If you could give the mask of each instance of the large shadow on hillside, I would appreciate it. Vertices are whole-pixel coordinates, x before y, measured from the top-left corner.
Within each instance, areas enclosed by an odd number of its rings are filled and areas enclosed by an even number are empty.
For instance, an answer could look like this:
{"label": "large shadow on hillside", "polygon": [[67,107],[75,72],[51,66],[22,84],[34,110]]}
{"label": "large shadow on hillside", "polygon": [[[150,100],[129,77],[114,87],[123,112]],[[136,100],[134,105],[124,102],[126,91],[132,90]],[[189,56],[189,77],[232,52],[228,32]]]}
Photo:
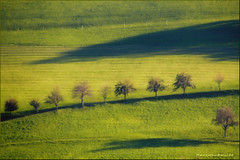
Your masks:
{"label": "large shadow on hillside", "polygon": [[205,24],[164,31],[145,34],[133,37],[126,38],[111,42],[103,44],[94,45],[86,47],[79,48],[68,52],[64,52],[58,57],[37,61],[32,62],[31,64],[63,63],[66,63],[82,61],[92,61],[97,60],[102,58],[115,57],[134,58],[150,56],[157,55],[178,55],[182,54],[199,55],[205,55],[213,60],[231,60],[236,61],[239,57],[239,20],[232,20],[230,21],[224,21]]}
{"label": "large shadow on hillside", "polygon": [[186,147],[190,146],[191,147],[195,147],[204,144],[213,144],[218,142],[208,141],[199,140],[185,139],[180,139],[162,138],[151,138],[149,139],[142,139],[132,140],[120,141],[116,141],[109,143],[105,144],[105,148],[94,150],[91,152],[96,152],[108,150],[128,149],[138,149],[147,148],[166,147]]}

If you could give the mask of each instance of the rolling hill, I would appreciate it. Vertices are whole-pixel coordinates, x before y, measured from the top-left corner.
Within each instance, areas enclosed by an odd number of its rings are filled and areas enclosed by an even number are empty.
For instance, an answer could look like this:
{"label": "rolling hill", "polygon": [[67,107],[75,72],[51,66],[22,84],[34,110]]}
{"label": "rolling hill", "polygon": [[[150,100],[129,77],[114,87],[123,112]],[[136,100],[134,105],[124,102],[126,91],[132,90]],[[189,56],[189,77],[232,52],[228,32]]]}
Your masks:
{"label": "rolling hill", "polygon": [[[2,0],[1,5],[1,129],[0,159],[82,159],[142,159],[239,159],[239,127],[229,128],[227,138],[223,138],[223,128],[213,125],[212,120],[216,115],[216,110],[221,107],[231,106],[235,115],[239,114],[239,1],[100,1],[10,1]],[[86,105],[84,109],[79,108],[80,99],[72,99],[72,89],[78,82],[87,80],[94,95],[85,99]],[[174,92],[172,85],[177,74],[184,72],[191,75],[196,89],[188,88],[185,96],[180,89]],[[137,91],[127,96],[127,101],[122,101],[123,97],[114,95],[114,85],[118,82],[126,79],[132,80]],[[59,110],[55,111],[54,105],[45,104],[44,100],[55,86],[59,86],[65,101],[60,103]],[[164,80],[167,89],[159,93],[155,99],[154,94],[146,91],[148,80],[152,77],[158,77]],[[17,98],[19,106],[19,110],[10,114],[4,111],[4,102],[10,98]],[[111,92],[105,104],[99,90],[103,85],[110,85]],[[33,99],[38,99],[40,103],[40,114],[35,114],[33,108],[28,103]],[[220,73],[225,77],[221,85],[222,91],[218,91],[218,87],[215,78]]]}

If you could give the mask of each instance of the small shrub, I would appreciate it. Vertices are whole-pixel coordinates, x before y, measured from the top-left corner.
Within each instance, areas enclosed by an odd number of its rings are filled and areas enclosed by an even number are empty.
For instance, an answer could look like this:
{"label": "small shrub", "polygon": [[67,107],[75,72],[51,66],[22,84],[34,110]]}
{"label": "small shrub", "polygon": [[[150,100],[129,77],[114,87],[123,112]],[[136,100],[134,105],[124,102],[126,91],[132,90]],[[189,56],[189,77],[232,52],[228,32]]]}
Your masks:
{"label": "small shrub", "polygon": [[107,98],[108,98],[108,96],[111,92],[111,90],[109,86],[105,86],[100,89],[100,93],[104,100],[104,104],[105,103]]}
{"label": "small shrub", "polygon": [[220,84],[223,82],[224,78],[220,73],[216,76],[215,82],[218,84],[219,92],[221,89]]}
{"label": "small shrub", "polygon": [[34,107],[34,108],[37,114],[40,107],[40,104],[38,100],[32,99],[34,100],[31,100],[29,104]]}
{"label": "small shrub", "polygon": [[16,99],[10,99],[6,101],[5,104],[5,111],[10,112],[10,115],[12,111],[14,111],[18,109],[18,103]]}

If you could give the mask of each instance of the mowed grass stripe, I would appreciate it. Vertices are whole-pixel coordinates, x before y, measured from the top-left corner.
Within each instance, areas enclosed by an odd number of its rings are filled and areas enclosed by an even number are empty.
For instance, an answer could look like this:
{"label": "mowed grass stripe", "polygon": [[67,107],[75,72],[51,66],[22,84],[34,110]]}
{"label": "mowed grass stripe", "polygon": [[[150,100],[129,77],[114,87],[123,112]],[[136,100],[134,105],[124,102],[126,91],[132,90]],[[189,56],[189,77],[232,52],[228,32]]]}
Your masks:
{"label": "mowed grass stripe", "polygon": [[[157,76],[163,78],[168,86],[169,84],[169,90],[159,93],[165,95],[174,93],[171,90],[171,86],[177,73],[186,72],[192,75],[193,79],[197,86],[196,90],[189,89],[189,92],[194,92],[212,90],[217,90],[217,85],[214,81],[215,76],[220,72],[224,75],[225,79],[222,85],[223,89],[235,89],[239,87],[238,78],[239,73],[238,68],[238,62],[224,61],[213,61],[204,56],[184,55],[167,56],[157,55],[144,58],[105,58],[96,61],[76,62],[61,64],[45,64],[31,65],[27,63],[40,59],[39,57],[27,55],[29,57],[18,58],[19,56],[9,56],[16,51],[12,52],[6,52],[2,57],[2,61],[8,60],[6,64],[2,63],[1,72],[2,72],[2,76],[1,80],[3,97],[2,106],[5,98],[18,96],[21,106],[22,106],[20,110],[30,109],[27,101],[31,98],[38,98],[36,95],[42,95],[38,99],[44,99],[55,85],[61,86],[62,94],[66,97],[66,101],[77,102],[77,100],[71,100],[71,88],[80,81],[88,80],[94,92],[94,97],[88,98],[90,101],[101,101],[102,99],[98,92],[101,86],[108,84],[113,88],[116,83],[121,80],[128,79],[132,80],[138,90],[138,91],[129,97],[145,97],[153,95],[145,91],[148,79],[153,76]],[[52,54],[56,58],[55,52],[58,52],[58,49],[50,48],[48,53],[45,47],[28,47],[15,47],[20,50],[24,50],[28,51],[33,49],[37,52],[43,49],[45,53]],[[121,99],[121,97],[115,97],[113,93],[111,95],[111,99]],[[53,58],[51,57],[43,57],[43,59]],[[176,92],[181,94],[181,91]]]}
{"label": "mowed grass stripe", "polygon": [[239,18],[235,16],[231,17],[219,18],[210,19],[212,18],[206,19],[208,18],[200,20],[198,19],[176,20],[170,21],[166,25],[166,21],[160,22],[151,22],[146,26],[145,22],[136,24],[128,24],[124,27],[123,25],[115,25],[97,26],[89,27],[84,29],[80,28],[70,28],[58,29],[58,28],[42,30],[29,30],[11,31],[3,30],[1,34],[1,41],[2,45],[10,45],[37,46],[66,46],[85,47],[91,45],[107,43],[113,41],[126,38],[154,32],[165,31],[185,27],[204,24],[214,22],[232,20],[236,20]]}
{"label": "mowed grass stripe", "polygon": [[[0,159],[47,159],[51,158],[62,159],[176,159],[239,159],[239,127],[228,129],[228,137],[223,139],[223,128],[213,125],[212,119],[216,117],[216,112],[219,107],[231,106],[234,114],[239,115],[239,2],[234,1],[162,2],[63,2],[6,2],[1,2],[1,20],[2,24],[1,41],[1,112],[4,112],[4,101],[10,98],[17,98],[20,109],[12,114],[16,118],[1,122],[1,147]],[[80,99],[72,99],[72,88],[79,82],[87,79],[93,91],[93,96],[84,98],[86,105],[84,109],[79,108]],[[186,96],[182,96],[182,90],[172,92],[175,75],[182,72],[190,74],[197,88],[193,89],[188,88]],[[129,95],[126,102],[122,102],[123,96],[116,97],[114,93],[114,86],[117,82],[130,79],[138,90],[134,93]],[[151,77],[163,78],[168,88],[162,92],[158,93],[159,97],[155,99],[154,94],[146,91],[147,83]],[[60,86],[64,101],[60,103],[59,110],[55,111],[54,105],[45,104],[44,99],[52,90],[56,86]],[[111,93],[105,104],[98,90],[104,85],[111,85]],[[34,114],[34,108],[28,104],[31,99],[39,99],[41,103],[40,114]],[[219,72],[226,78],[221,85],[222,92],[218,92],[218,87],[214,79]],[[3,117],[9,113],[2,113]]]}

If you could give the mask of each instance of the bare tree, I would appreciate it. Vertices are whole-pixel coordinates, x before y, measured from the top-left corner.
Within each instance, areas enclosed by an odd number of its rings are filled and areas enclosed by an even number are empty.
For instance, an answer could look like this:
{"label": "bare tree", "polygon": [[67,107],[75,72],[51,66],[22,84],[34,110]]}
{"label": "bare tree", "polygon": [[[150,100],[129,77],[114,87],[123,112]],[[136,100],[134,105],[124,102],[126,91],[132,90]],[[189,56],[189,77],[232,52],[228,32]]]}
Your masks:
{"label": "bare tree", "polygon": [[115,92],[116,96],[123,94],[124,96],[124,100],[126,100],[126,96],[130,93],[136,91],[136,88],[134,88],[132,83],[128,80],[123,81],[125,82],[120,82],[115,85]]}
{"label": "bare tree", "polygon": [[51,95],[50,95],[46,98],[45,103],[54,104],[56,106],[56,110],[58,110],[58,106],[60,101],[63,101],[63,97],[61,96],[60,91],[58,87],[56,87],[56,89],[55,87],[51,93]]}
{"label": "bare tree", "polygon": [[196,88],[196,87],[192,82],[191,75],[186,74],[184,73],[180,73],[182,74],[177,74],[175,81],[175,83],[173,83],[174,88],[173,90],[175,91],[180,88],[184,89],[183,90],[184,95],[185,94],[186,88],[189,87]]}
{"label": "bare tree", "polygon": [[224,78],[221,74],[220,72],[216,77],[215,82],[217,82],[219,90],[220,91],[221,90],[220,85],[223,81],[224,79]]}
{"label": "bare tree", "polygon": [[31,100],[29,104],[34,107],[34,108],[37,114],[40,107],[40,104],[38,100],[32,99],[34,100]]}
{"label": "bare tree", "polygon": [[165,90],[166,86],[162,83],[164,83],[164,80],[156,78],[152,78],[148,81],[148,85],[147,90],[151,92],[154,92],[155,93],[155,97],[157,97],[157,93],[158,91],[162,91]]}
{"label": "bare tree", "polygon": [[5,105],[5,111],[9,111],[11,115],[11,112],[17,110],[18,108],[18,103],[16,99],[12,99],[12,98],[8,100],[6,100]]}
{"label": "bare tree", "polygon": [[73,98],[80,98],[81,100],[81,106],[83,109],[84,105],[84,98],[85,96],[89,96],[93,95],[91,93],[90,87],[87,82],[88,81],[83,81],[85,82],[82,82],[75,86],[72,91],[73,93]]}
{"label": "bare tree", "polygon": [[105,103],[107,98],[108,98],[108,96],[111,92],[111,91],[110,87],[106,85],[107,86],[105,86],[100,89],[100,93],[104,100],[104,104]]}
{"label": "bare tree", "polygon": [[216,119],[213,119],[213,123],[214,121],[216,125],[222,125],[222,127],[224,131],[224,137],[228,136],[227,135],[227,129],[232,126],[238,125],[238,122],[235,121],[233,113],[231,108],[230,107],[224,108],[224,107],[217,110]]}

